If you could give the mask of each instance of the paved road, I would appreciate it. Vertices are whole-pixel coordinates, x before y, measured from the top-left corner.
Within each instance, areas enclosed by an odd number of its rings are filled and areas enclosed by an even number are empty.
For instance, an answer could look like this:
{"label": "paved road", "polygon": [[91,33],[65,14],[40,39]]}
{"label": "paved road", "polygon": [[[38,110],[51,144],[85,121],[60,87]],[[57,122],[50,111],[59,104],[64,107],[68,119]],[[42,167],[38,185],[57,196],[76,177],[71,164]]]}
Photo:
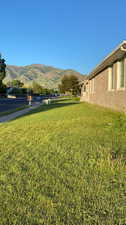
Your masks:
{"label": "paved road", "polygon": [[15,109],[16,108],[20,107],[24,105],[27,105],[28,103],[26,99],[27,98],[22,98],[18,99],[0,99],[0,112],[3,112]]}
{"label": "paved road", "polygon": [[[27,98],[23,98],[11,99],[6,99],[6,98],[4,99],[0,98],[0,112],[3,112],[15,109],[16,108],[20,107],[24,105],[28,105],[28,103]],[[43,99],[49,98],[45,96],[41,96],[43,97],[33,97],[33,101],[31,102],[35,103],[36,102],[41,103]]]}
{"label": "paved road", "polygon": [[11,114],[0,117],[0,123],[7,122],[21,116],[26,114],[30,111],[34,109],[39,107],[41,104],[42,103],[33,103],[33,105],[32,106],[19,111],[12,113]]}

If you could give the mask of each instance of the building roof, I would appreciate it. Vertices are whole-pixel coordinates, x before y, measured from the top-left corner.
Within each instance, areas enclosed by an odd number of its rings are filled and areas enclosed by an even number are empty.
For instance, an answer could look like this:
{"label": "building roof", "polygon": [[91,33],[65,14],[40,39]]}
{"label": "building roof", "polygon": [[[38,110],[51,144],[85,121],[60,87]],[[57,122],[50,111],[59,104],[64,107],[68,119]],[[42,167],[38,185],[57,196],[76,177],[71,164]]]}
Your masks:
{"label": "building roof", "polygon": [[102,71],[109,66],[110,66],[116,61],[122,58],[126,53],[126,40],[124,40],[119,46],[106,57],[105,58],[101,63],[96,66],[94,70],[92,70],[92,72],[88,75],[88,79],[90,79],[94,77],[100,73]]}

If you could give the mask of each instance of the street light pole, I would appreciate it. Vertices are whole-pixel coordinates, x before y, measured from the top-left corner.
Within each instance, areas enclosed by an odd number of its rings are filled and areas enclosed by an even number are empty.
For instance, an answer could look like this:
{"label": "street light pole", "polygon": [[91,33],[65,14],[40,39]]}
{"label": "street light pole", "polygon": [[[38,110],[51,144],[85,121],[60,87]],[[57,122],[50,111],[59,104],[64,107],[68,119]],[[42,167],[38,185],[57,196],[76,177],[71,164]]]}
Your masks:
{"label": "street light pole", "polygon": [[32,106],[32,99],[31,92],[30,88],[27,88],[27,95],[28,105],[31,106]]}

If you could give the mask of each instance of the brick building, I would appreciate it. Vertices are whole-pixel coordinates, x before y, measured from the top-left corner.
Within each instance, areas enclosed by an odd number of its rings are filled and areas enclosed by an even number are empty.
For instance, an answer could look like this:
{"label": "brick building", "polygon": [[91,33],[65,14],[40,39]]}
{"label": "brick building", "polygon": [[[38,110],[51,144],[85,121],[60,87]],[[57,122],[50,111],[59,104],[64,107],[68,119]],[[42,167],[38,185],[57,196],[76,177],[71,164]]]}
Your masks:
{"label": "brick building", "polygon": [[110,54],[98,65],[96,67],[87,77],[85,81],[83,82],[82,86],[81,97],[81,101],[85,101],[107,107],[117,110],[121,111],[126,112],[126,41],[124,41]]}

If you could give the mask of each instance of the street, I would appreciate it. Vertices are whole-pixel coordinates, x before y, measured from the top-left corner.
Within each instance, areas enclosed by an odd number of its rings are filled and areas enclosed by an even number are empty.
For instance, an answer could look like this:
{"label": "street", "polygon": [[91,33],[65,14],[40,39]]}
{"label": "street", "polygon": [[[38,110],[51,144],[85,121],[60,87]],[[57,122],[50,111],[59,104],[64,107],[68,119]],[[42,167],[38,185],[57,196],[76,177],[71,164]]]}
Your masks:
{"label": "street", "polygon": [[[10,98],[11,99],[7,98],[0,98],[0,113],[3,112],[4,112],[15,109],[22,106],[27,105],[28,105],[28,102],[26,97],[21,97],[23,98],[18,98],[14,99]],[[40,103],[41,102],[45,99],[46,99],[50,98],[46,96],[36,96],[32,97],[32,102],[36,102]],[[49,97],[52,98],[54,97]]]}
{"label": "street", "polygon": [[15,109],[24,105],[27,105],[28,103],[26,98],[11,99],[2,99],[1,97],[0,102],[0,112],[3,112]]}

